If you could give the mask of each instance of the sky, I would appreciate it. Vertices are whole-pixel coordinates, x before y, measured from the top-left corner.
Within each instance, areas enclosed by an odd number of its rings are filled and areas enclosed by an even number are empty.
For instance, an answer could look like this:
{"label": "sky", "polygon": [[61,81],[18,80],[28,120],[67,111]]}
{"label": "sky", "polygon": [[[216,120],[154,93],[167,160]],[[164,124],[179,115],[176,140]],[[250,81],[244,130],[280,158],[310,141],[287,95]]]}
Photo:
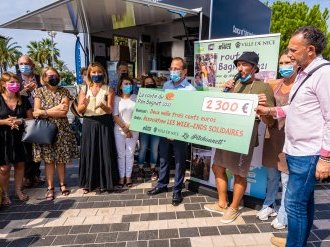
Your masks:
{"label": "sky", "polygon": [[[33,11],[44,6],[55,2],[55,0],[14,0],[15,4],[13,4],[13,0],[0,0],[0,24],[5,23],[27,13],[27,11]],[[23,54],[27,53],[27,45],[32,41],[38,41],[44,38],[49,38],[47,32],[39,31],[24,30],[10,29],[0,29],[0,35],[12,37],[14,41],[18,43],[18,45],[22,47],[22,52]],[[74,58],[75,36],[71,34],[67,34],[58,32],[54,40],[57,44],[56,46],[60,51],[61,58],[66,64],[70,70],[74,70]],[[303,1],[297,0],[287,0],[290,2],[306,2],[310,7],[316,4],[320,4],[321,8],[322,9],[326,8],[330,9],[330,0],[307,0]],[[270,4],[277,0],[267,0]],[[330,19],[328,25],[330,29]],[[261,2],[266,2],[266,0]]]}

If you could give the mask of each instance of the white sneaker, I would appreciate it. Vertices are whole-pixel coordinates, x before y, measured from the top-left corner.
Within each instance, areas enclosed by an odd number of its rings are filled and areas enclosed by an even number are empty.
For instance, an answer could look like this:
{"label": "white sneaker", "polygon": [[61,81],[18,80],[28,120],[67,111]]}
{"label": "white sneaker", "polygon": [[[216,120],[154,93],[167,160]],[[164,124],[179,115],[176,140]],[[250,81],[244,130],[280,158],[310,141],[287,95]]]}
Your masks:
{"label": "white sneaker", "polygon": [[272,208],[271,207],[267,207],[259,211],[256,215],[256,217],[263,221],[264,221],[268,220],[269,216],[273,217],[277,216],[277,212]]}
{"label": "white sneaker", "polygon": [[273,226],[273,228],[280,230],[285,229],[286,227],[286,225],[280,223],[276,217],[271,223],[271,226]]}

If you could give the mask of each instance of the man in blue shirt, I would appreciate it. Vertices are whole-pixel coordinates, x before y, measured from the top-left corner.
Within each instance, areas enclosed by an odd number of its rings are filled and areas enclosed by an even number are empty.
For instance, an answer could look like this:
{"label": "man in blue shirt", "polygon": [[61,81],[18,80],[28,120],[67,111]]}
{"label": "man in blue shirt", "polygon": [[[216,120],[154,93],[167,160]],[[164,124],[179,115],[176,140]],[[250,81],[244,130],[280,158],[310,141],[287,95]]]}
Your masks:
{"label": "man in blue shirt", "polygon": [[[175,180],[173,190],[172,205],[175,206],[179,205],[183,199],[181,191],[183,184],[185,172],[185,167],[187,147],[187,143],[181,141],[169,139],[162,137],[161,136],[159,145],[160,157],[160,166],[159,179],[156,186],[148,192],[148,195],[155,195],[163,192],[167,192],[167,188],[169,181],[169,146],[172,145],[175,159]],[[184,90],[195,91],[196,89],[190,84],[186,78],[187,72],[187,67],[186,63],[183,59],[179,57],[174,57],[171,63],[170,72],[170,80],[164,83],[163,89],[178,90]]]}

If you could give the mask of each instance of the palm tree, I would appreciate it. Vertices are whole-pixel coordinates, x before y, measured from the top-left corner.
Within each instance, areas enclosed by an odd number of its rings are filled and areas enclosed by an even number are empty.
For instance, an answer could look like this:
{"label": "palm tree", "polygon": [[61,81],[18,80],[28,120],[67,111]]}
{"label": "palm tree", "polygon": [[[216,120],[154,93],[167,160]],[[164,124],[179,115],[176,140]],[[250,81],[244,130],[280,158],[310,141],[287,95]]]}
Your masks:
{"label": "palm tree", "polygon": [[52,55],[52,50],[54,54],[54,62],[57,62],[59,58],[59,49],[55,47],[57,43],[54,43],[54,50],[51,41],[49,38],[45,38],[40,41],[31,41],[29,45],[27,46],[28,48],[28,53],[31,58],[35,61],[39,63],[39,64],[42,68],[46,65],[51,67]]}
{"label": "palm tree", "polygon": [[21,46],[19,46],[18,47],[17,42],[12,42],[11,43],[12,39],[11,37],[7,37],[6,39],[0,39],[0,72],[2,73],[8,69],[8,67],[10,67],[14,66],[17,62],[18,59],[22,54],[19,49],[21,49]]}

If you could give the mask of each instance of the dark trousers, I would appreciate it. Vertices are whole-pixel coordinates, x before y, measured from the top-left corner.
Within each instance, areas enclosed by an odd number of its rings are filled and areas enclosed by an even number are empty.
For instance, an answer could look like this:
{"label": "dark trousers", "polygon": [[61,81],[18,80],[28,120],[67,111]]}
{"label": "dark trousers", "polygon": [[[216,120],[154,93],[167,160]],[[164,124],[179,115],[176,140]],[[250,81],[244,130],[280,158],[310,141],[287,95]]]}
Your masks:
{"label": "dark trousers", "polygon": [[183,180],[184,182],[185,168],[186,155],[187,147],[187,143],[185,142],[174,140],[170,140],[166,138],[161,137],[159,145],[160,157],[160,164],[159,179],[156,187],[160,188],[167,187],[169,182],[169,172],[170,174],[169,163],[170,158],[169,149],[170,145],[173,145],[173,149],[175,160],[175,180],[173,190],[174,193],[182,191]]}
{"label": "dark trousers", "polygon": [[24,145],[27,159],[26,159],[25,163],[25,167],[24,176],[25,178],[31,180],[29,181],[34,181],[35,177],[39,177],[41,173],[40,168],[40,163],[42,162],[35,162],[33,161],[32,152],[32,144],[30,143],[25,143]]}

